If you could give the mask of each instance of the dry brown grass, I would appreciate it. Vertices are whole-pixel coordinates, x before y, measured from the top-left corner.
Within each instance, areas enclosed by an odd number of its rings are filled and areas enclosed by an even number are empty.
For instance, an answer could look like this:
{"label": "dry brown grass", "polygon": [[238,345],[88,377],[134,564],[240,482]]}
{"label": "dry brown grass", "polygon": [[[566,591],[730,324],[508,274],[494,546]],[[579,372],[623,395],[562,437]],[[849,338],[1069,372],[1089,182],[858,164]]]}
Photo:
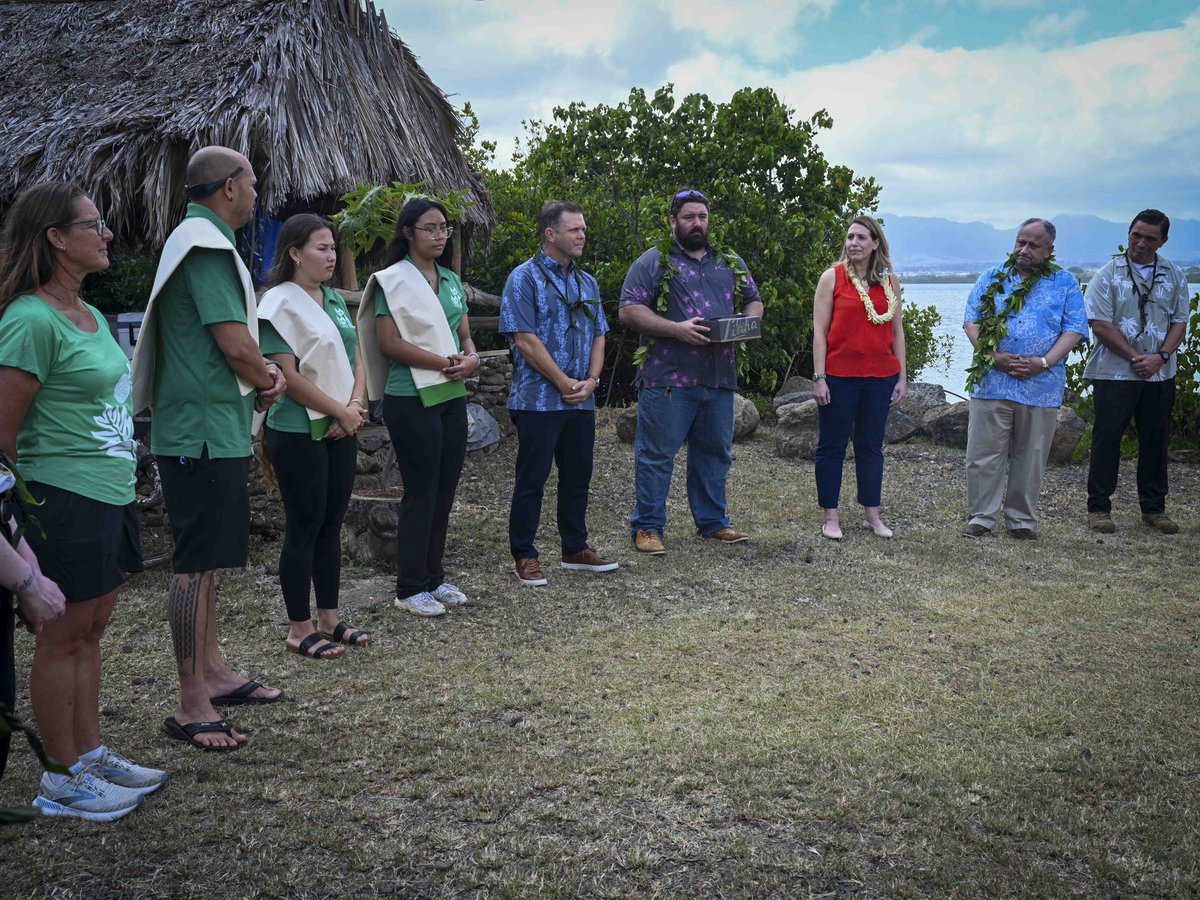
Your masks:
{"label": "dry brown grass", "polygon": [[[169,768],[173,781],[137,813],[106,827],[50,819],[0,833],[11,894],[311,896],[1186,896],[1199,892],[1198,576],[1200,497],[1195,468],[1174,467],[1171,506],[1185,532],[1165,539],[1139,525],[1128,471],[1117,499],[1118,534],[1101,538],[1084,530],[1082,467],[1053,470],[1046,479],[1040,542],[960,539],[964,497],[961,454],[925,445],[891,449],[884,511],[898,536],[888,543],[852,527],[838,546],[820,538],[810,463],[779,460],[767,432],[739,446],[730,488],[733,522],[755,535],[751,544],[715,547],[694,537],[678,478],[664,558],[634,558],[624,533],[632,496],[631,451],[601,428],[591,521],[595,544],[623,561],[619,573],[592,577],[551,569],[547,588],[522,588],[511,575],[505,533],[513,448],[470,460],[451,534],[450,572],[476,602],[437,620],[416,620],[392,609],[389,577],[348,569],[344,604],[348,621],[374,631],[378,642],[335,663],[315,664],[282,652],[283,615],[268,548],[222,586],[222,631],[230,658],[287,689],[286,703],[229,713],[254,738],[236,755],[205,755],[159,736],[158,727],[172,709],[174,680],[163,608],[165,575],[137,579],[119,606],[107,643],[102,723],[110,743],[138,760]],[[31,756],[19,747],[0,790],[0,805],[29,800],[36,777]],[[543,559],[555,561],[552,501],[543,524]]]}

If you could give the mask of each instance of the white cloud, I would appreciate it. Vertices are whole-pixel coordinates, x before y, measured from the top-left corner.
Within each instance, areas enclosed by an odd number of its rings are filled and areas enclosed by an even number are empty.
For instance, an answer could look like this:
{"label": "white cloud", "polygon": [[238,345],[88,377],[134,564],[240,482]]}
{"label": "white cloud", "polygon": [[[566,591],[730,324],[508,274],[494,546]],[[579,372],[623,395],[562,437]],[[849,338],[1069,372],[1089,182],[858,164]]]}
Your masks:
{"label": "white cloud", "polygon": [[1200,191],[1194,148],[1200,140],[1200,127],[1191,113],[1200,108],[1200,17],[1197,13],[1179,28],[1105,39],[1066,49],[1050,50],[1018,44],[982,50],[933,50],[912,44],[854,61],[780,76],[763,67],[733,64],[709,53],[672,67],[667,74],[681,92],[702,91],[718,99],[745,85],[769,85],[803,117],[823,107],[834,116],[834,128],[819,139],[829,159],[876,177],[884,187],[883,202],[890,212],[1009,223],[1027,215],[1082,211],[1123,220],[1130,205],[1151,206],[1150,198],[1173,207],[1174,215],[1196,217],[1200,212]]}
{"label": "white cloud", "polygon": [[800,32],[797,25],[811,18],[828,18],[837,0],[646,0],[660,6],[668,12],[675,28],[701,31],[709,44],[735,51],[740,55],[766,60],[777,59],[796,46]]}
{"label": "white cloud", "polygon": [[1027,39],[1037,42],[1047,42],[1055,40],[1061,40],[1071,35],[1088,19],[1089,13],[1084,9],[1078,9],[1064,14],[1052,13],[1036,17],[1029,23],[1024,32]]}

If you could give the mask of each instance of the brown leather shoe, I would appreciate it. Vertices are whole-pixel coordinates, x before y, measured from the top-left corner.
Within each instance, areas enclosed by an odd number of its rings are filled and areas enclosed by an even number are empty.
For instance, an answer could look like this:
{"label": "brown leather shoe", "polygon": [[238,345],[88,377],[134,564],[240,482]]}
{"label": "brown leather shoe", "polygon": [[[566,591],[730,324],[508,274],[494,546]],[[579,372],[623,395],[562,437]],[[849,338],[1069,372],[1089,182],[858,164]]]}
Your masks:
{"label": "brown leather shoe", "polygon": [[666,548],[661,538],[658,534],[652,531],[638,531],[634,538],[634,543],[636,548],[639,552],[651,555],[662,555],[666,553]]}
{"label": "brown leather shoe", "polygon": [[1109,513],[1096,511],[1098,512],[1089,512],[1087,516],[1089,530],[1100,533],[1109,534],[1116,532],[1116,527]]}
{"label": "brown leather shoe", "polygon": [[1158,531],[1164,534],[1175,534],[1179,532],[1179,526],[1164,513],[1142,514],[1142,519],[1145,525]]}
{"label": "brown leather shoe", "polygon": [[617,562],[603,558],[595,549],[589,547],[578,553],[562,556],[561,567],[567,570],[575,570],[597,572],[605,572],[615,570],[620,566]]}
{"label": "brown leather shoe", "polygon": [[726,527],[706,537],[725,543],[737,543],[747,541],[750,536],[746,533]]}
{"label": "brown leather shoe", "polygon": [[515,569],[517,576],[522,583],[529,586],[547,585],[548,581],[537,558],[524,558],[515,561]]}

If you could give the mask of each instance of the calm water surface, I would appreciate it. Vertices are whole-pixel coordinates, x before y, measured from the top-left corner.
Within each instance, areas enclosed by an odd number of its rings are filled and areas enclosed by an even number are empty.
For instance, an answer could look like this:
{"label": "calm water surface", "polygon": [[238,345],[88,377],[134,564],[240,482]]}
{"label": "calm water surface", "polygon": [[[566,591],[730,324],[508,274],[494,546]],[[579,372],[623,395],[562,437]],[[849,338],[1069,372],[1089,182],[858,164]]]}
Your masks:
{"label": "calm water surface", "polygon": [[911,307],[927,308],[932,306],[940,313],[942,321],[937,329],[938,336],[950,336],[954,347],[951,365],[948,369],[941,367],[927,367],[916,379],[922,382],[941,384],[948,392],[946,400],[956,402],[965,395],[966,370],[970,364],[972,353],[971,345],[962,329],[963,315],[967,298],[973,284],[919,284],[905,283],[903,289],[905,302]]}

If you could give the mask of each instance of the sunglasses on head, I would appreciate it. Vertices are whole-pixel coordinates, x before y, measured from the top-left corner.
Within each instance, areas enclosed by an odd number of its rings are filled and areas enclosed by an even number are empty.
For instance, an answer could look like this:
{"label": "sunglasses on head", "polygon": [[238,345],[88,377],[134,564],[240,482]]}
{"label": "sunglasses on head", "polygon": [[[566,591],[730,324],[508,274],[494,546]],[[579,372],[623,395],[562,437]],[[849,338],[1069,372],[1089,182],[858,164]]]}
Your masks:
{"label": "sunglasses on head", "polygon": [[198,200],[206,198],[224,186],[226,181],[237,178],[243,171],[243,167],[238,166],[230,175],[215,181],[193,185],[186,185],[187,196],[191,200]]}
{"label": "sunglasses on head", "polygon": [[702,193],[696,190],[691,189],[687,189],[676,194],[674,198],[677,201],[694,199],[708,204],[708,198]]}

